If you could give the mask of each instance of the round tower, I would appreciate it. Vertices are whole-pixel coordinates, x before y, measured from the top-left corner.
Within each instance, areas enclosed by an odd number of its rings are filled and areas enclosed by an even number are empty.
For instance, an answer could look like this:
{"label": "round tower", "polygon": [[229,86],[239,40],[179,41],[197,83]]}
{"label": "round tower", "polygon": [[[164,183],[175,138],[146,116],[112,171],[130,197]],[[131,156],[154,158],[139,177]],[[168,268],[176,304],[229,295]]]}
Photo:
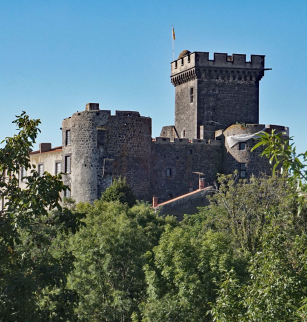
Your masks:
{"label": "round tower", "polygon": [[62,170],[65,174],[63,177],[64,181],[71,189],[71,197],[77,201],[88,201],[92,202],[101,197],[101,193],[111,184],[113,179],[120,176],[125,177],[138,199],[149,199],[147,195],[150,186],[149,177],[150,144],[151,140],[151,119],[146,117],[141,117],[139,113],[127,111],[121,112],[116,111],[116,115],[111,115],[110,110],[99,110],[99,103],[88,103],[86,107],[85,111],[75,113],[69,118],[62,121],[62,136],[63,146],[62,155],[63,165]]}

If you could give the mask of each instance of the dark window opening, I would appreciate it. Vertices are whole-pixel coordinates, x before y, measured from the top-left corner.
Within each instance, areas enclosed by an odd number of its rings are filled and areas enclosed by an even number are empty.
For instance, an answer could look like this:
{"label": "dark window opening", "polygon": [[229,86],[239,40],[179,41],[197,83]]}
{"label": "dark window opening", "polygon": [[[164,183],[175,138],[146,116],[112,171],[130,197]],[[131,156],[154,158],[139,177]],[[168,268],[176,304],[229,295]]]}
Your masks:
{"label": "dark window opening", "polygon": [[177,69],[177,61],[175,61],[175,69]]}
{"label": "dark window opening", "polygon": [[183,67],[184,63],[184,58],[181,58],[181,64]]}
{"label": "dark window opening", "polygon": [[98,129],[97,132],[97,143],[98,147],[100,145],[104,145],[106,142],[107,135],[107,131],[104,129]]}
{"label": "dark window opening", "polygon": [[193,103],[194,97],[194,92],[193,88],[194,87],[190,88],[190,103]]}
{"label": "dark window opening", "polygon": [[188,63],[190,63],[190,53],[188,56]]}
{"label": "dark window opening", "polygon": [[246,148],[246,142],[240,142],[239,145],[239,150],[245,150]]}
{"label": "dark window opening", "polygon": [[66,145],[71,145],[71,132],[72,131],[68,130],[66,131],[65,144]]}
{"label": "dark window opening", "polygon": [[173,176],[172,175],[172,169],[171,168],[167,168],[166,172],[166,176],[169,177]]}
{"label": "dark window opening", "polygon": [[71,157],[69,156],[65,156],[65,173],[69,173],[67,174],[71,173]]}
{"label": "dark window opening", "polygon": [[192,150],[190,150],[189,149],[188,154],[192,154]]}
{"label": "dark window opening", "polygon": [[245,177],[246,179],[246,164],[244,163],[240,163],[240,178],[244,179]]}
{"label": "dark window opening", "polygon": [[186,135],[186,131],[184,129],[183,131],[183,137],[187,136]]}

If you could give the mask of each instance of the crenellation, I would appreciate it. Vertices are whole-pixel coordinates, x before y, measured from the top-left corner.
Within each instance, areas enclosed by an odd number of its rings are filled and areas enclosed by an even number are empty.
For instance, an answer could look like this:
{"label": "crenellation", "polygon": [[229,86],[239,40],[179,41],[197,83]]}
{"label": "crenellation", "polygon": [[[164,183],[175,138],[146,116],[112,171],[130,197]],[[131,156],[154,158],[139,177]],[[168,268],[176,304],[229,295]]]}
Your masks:
{"label": "crenellation", "polygon": [[[99,103],[87,103],[84,111],[74,113],[71,117],[64,119],[62,123],[62,149],[51,149],[51,145],[42,142],[40,150],[30,154],[34,163],[45,163],[53,172],[56,168],[54,162],[61,163],[64,183],[71,188],[71,195],[77,202],[82,201],[92,202],[101,196],[102,192],[111,185],[113,178],[125,177],[138,199],[150,201],[154,194],[162,202],[182,195],[199,188],[198,173],[203,173],[206,184],[211,185],[216,179],[217,173],[230,173],[237,170],[241,178],[248,178],[252,175],[258,175],[262,172],[270,173],[271,169],[270,164],[256,153],[250,153],[256,142],[252,136],[247,136],[263,130],[280,132],[289,137],[288,127],[259,124],[259,82],[264,75],[265,68],[263,55],[252,55],[249,62],[244,54],[214,53],[214,59],[210,61],[208,52],[195,52],[183,51],[177,60],[171,62],[171,81],[175,88],[175,125],[162,127],[160,136],[153,139],[151,118],[142,116],[138,111],[116,111],[114,116],[110,110],[99,110]],[[235,138],[236,144],[228,144],[229,136],[245,135],[243,142]]]}

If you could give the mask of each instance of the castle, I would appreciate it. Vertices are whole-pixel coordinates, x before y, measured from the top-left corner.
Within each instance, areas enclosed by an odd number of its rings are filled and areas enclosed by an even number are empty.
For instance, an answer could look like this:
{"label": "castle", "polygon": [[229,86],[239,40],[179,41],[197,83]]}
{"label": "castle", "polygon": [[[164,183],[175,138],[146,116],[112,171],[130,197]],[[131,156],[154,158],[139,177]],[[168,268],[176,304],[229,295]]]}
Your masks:
{"label": "castle", "polygon": [[[252,55],[250,61],[246,61],[246,55],[238,54],[229,55],[222,53],[214,53],[214,59],[210,61],[208,52],[190,52],[186,50],[181,53],[178,59],[171,63],[171,81],[175,88],[175,125],[163,126],[160,136],[152,139],[151,118],[142,116],[136,111],[117,111],[113,116],[109,110],[100,110],[98,103],[88,103],[84,111],[75,113],[62,121],[62,147],[52,148],[50,143],[41,143],[38,151],[31,152],[30,157],[40,173],[47,171],[52,174],[63,173],[64,183],[71,188],[64,193],[77,201],[93,201],[99,198],[115,177],[121,176],[126,178],[138,199],[150,201],[154,195],[162,202],[198,189],[199,176],[205,178],[206,184],[212,184],[218,173],[231,173],[237,169],[241,178],[249,178],[252,174],[257,175],[263,172],[270,173],[270,166],[267,160],[259,156],[259,152],[250,153],[251,148],[255,145],[254,134],[260,131],[274,129],[278,132],[287,131],[286,127],[259,124],[259,83],[265,72],[265,55]],[[23,170],[20,176],[22,186],[26,174]]]}

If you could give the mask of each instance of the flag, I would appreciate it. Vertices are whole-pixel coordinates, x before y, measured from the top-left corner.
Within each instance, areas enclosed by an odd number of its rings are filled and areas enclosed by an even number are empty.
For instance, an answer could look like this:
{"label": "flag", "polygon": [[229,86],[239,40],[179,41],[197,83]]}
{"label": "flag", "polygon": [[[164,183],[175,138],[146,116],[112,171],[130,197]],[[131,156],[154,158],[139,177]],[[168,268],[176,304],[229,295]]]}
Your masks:
{"label": "flag", "polygon": [[172,27],[172,32],[173,40],[175,40],[175,33],[173,25]]}

